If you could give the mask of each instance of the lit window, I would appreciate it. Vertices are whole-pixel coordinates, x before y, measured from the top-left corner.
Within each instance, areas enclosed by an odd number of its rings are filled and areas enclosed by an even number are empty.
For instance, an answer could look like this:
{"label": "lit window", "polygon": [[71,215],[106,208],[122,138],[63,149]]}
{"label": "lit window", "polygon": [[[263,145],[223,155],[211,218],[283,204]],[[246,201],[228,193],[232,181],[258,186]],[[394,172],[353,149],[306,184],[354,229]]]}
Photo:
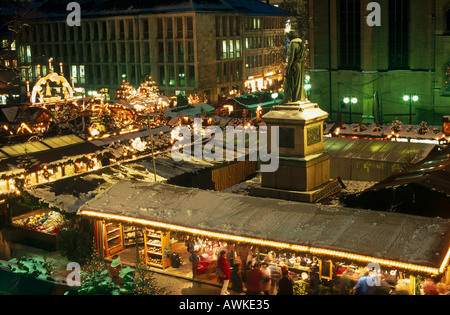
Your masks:
{"label": "lit window", "polygon": [[85,69],[84,65],[80,65],[79,68],[80,79],[80,83],[83,83],[81,84],[85,83]]}
{"label": "lit window", "polygon": [[228,58],[227,49],[227,41],[225,40],[223,40],[222,43],[223,59],[227,59]]}
{"label": "lit window", "polygon": [[74,84],[75,83],[78,83],[78,75],[77,66],[73,65],[72,68],[71,75],[73,79]]}

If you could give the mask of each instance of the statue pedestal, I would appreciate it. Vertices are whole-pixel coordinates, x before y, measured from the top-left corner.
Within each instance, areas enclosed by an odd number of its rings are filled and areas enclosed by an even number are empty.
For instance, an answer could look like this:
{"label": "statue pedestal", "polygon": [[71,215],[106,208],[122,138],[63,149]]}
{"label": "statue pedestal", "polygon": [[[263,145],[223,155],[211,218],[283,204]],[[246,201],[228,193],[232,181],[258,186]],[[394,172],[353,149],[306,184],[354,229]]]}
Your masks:
{"label": "statue pedestal", "polygon": [[261,173],[261,187],[256,187],[249,192],[254,196],[275,198],[307,202],[314,202],[338,191],[342,188],[338,180],[330,180],[330,162],[328,153],[324,151],[323,142],[323,128],[324,120],[328,117],[328,113],[320,109],[316,103],[306,102],[296,102],[276,106],[262,118],[268,127],[268,148],[271,148],[271,126],[279,126],[279,167],[277,171],[270,173]]}

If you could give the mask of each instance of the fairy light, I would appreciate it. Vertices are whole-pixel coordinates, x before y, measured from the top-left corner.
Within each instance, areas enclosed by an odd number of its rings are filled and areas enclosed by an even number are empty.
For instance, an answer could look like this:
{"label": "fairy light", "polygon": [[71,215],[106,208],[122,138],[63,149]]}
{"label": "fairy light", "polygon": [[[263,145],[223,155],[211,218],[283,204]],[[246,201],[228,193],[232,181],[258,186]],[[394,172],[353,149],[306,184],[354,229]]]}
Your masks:
{"label": "fairy light", "polygon": [[106,219],[122,221],[130,224],[134,224],[153,227],[152,228],[169,230],[177,232],[183,232],[203,236],[207,238],[215,238],[227,241],[241,242],[264,247],[273,247],[278,249],[299,252],[304,252],[319,255],[331,256],[332,257],[353,260],[365,263],[376,263],[380,265],[436,275],[441,274],[445,269],[450,259],[450,247],[439,269],[430,267],[384,259],[327,249],[280,242],[242,236],[233,235],[229,234],[204,230],[145,219],[135,218],[121,215],[104,213],[88,210],[81,210],[80,215],[98,219]]}

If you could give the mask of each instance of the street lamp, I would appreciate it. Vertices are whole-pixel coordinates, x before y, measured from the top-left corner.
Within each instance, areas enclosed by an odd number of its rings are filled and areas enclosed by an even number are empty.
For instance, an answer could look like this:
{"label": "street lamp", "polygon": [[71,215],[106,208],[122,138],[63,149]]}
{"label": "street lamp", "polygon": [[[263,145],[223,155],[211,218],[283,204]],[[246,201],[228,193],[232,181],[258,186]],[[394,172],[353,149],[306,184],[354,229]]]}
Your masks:
{"label": "street lamp", "polygon": [[349,107],[350,123],[352,122],[352,104],[356,104],[358,101],[359,100],[355,97],[344,97],[343,102],[350,105]]}
{"label": "street lamp", "polygon": [[414,93],[408,93],[403,96],[403,100],[406,102],[410,101],[409,102],[409,123],[411,126],[412,122],[412,102],[416,102],[420,99],[419,98],[418,96],[413,94]]}

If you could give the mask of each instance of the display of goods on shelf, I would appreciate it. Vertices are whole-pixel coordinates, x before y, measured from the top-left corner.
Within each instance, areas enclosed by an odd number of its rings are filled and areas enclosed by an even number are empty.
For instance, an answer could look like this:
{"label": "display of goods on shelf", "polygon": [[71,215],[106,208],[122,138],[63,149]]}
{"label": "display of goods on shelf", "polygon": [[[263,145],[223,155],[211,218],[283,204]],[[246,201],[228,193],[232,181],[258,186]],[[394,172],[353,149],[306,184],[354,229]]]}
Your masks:
{"label": "display of goods on shelf", "polygon": [[153,258],[148,258],[148,262],[152,264],[159,265],[163,266],[162,265],[162,261],[161,259]]}
{"label": "display of goods on shelf", "polygon": [[162,249],[161,247],[157,248],[159,247],[149,247],[148,252],[150,254],[155,254],[162,255]]}
{"label": "display of goods on shelf", "polygon": [[108,234],[108,239],[112,239],[119,236],[120,234],[120,230],[118,229],[113,231],[109,233]]}
{"label": "display of goods on shelf", "polygon": [[118,230],[119,228],[118,226],[112,223],[108,223],[106,226],[106,232],[109,233],[114,230]]}
{"label": "display of goods on shelf", "polygon": [[159,240],[154,239],[156,240],[151,240],[148,242],[147,243],[148,245],[161,246],[161,241]]}
{"label": "display of goods on shelf", "polygon": [[119,238],[116,238],[108,240],[108,244],[109,248],[111,248],[115,246],[120,245],[121,241],[121,239]]}
{"label": "display of goods on shelf", "polygon": [[134,228],[136,227],[125,226],[123,229],[124,237],[124,245],[127,246],[131,246],[136,245],[136,240],[139,244],[143,244],[144,242],[144,238],[142,230],[138,229]]}
{"label": "display of goods on shelf", "polygon": [[13,221],[13,225],[21,228],[33,230],[49,234],[57,234],[60,230],[64,228],[65,224],[65,221],[62,215],[58,212],[54,211],[44,212],[40,214],[32,215],[26,218],[18,219]]}

